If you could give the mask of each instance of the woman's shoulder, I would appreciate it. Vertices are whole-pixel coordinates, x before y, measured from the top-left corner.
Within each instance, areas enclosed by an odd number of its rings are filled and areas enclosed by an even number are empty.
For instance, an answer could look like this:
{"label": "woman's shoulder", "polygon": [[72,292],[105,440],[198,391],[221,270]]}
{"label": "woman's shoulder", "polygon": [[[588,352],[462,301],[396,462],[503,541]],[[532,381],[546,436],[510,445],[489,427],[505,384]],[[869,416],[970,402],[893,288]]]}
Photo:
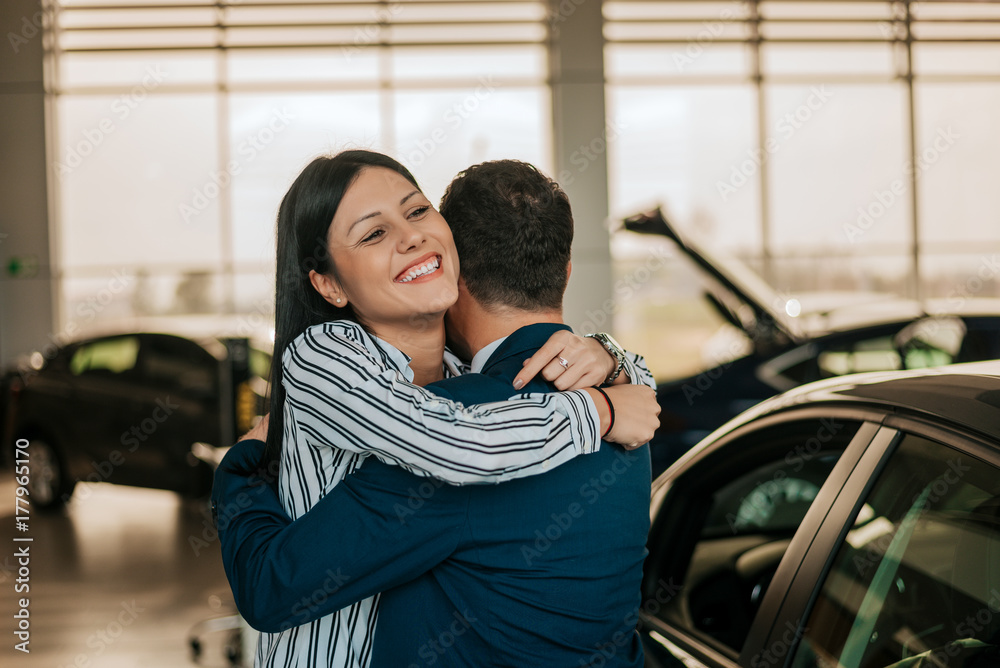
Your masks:
{"label": "woman's shoulder", "polygon": [[287,365],[292,357],[329,357],[359,356],[370,357],[365,340],[370,337],[359,324],[347,320],[334,320],[310,326],[290,343],[283,356]]}

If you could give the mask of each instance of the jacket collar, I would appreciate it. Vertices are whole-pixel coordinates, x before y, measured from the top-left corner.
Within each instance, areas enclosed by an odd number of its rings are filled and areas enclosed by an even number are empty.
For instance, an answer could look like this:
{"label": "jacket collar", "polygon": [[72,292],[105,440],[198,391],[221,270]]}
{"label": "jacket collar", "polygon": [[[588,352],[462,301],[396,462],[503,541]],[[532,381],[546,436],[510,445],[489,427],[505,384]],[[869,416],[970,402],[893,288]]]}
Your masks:
{"label": "jacket collar", "polygon": [[562,330],[572,331],[568,325],[555,323],[538,323],[522,327],[510,334],[500,345],[489,358],[482,369],[482,373],[488,374],[490,369],[513,357],[517,358],[519,363],[531,356],[540,347],[556,332]]}

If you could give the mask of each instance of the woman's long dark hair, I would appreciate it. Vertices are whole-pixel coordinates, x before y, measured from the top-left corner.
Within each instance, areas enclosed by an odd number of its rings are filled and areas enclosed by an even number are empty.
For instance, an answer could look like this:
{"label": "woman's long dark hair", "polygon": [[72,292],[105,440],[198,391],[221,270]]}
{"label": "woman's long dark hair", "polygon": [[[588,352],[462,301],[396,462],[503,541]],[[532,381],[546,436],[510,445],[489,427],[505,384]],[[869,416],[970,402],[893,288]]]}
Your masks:
{"label": "woman's long dark hair", "polygon": [[329,228],[345,193],[365,168],[380,167],[397,172],[419,189],[415,179],[403,165],[386,155],[365,150],[348,150],[331,157],[317,157],[300,173],[283,198],[278,212],[276,237],[277,255],[275,300],[275,340],[270,382],[270,414],[264,459],[260,464],[265,470],[277,472],[273,464],[279,460],[282,446],[285,395],[282,372],[283,354],[292,341],[311,326],[338,319],[357,320],[349,303],[343,309],[330,305],[313,287],[310,280],[310,270],[338,278],[328,250]]}

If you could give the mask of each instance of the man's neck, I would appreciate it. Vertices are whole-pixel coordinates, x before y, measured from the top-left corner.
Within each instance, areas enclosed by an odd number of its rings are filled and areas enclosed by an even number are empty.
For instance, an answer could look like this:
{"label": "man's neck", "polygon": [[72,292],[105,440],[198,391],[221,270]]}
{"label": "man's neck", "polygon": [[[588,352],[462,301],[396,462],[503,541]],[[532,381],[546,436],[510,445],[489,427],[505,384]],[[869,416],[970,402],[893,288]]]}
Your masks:
{"label": "man's neck", "polygon": [[527,311],[506,307],[493,307],[488,310],[481,308],[477,312],[474,326],[465,328],[465,347],[470,359],[480,350],[494,341],[508,336],[517,330],[528,325],[543,323],[563,324],[562,312],[558,310],[546,311]]}

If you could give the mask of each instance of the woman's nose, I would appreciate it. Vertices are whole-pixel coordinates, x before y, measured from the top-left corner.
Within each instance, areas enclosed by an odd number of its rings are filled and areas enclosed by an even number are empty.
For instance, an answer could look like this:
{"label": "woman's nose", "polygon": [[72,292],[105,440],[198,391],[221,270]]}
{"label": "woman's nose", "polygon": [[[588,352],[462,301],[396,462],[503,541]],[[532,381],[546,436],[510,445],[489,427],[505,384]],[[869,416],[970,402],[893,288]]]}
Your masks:
{"label": "woman's nose", "polygon": [[409,223],[402,227],[399,243],[401,250],[408,250],[419,246],[424,242],[425,236],[419,226]]}

